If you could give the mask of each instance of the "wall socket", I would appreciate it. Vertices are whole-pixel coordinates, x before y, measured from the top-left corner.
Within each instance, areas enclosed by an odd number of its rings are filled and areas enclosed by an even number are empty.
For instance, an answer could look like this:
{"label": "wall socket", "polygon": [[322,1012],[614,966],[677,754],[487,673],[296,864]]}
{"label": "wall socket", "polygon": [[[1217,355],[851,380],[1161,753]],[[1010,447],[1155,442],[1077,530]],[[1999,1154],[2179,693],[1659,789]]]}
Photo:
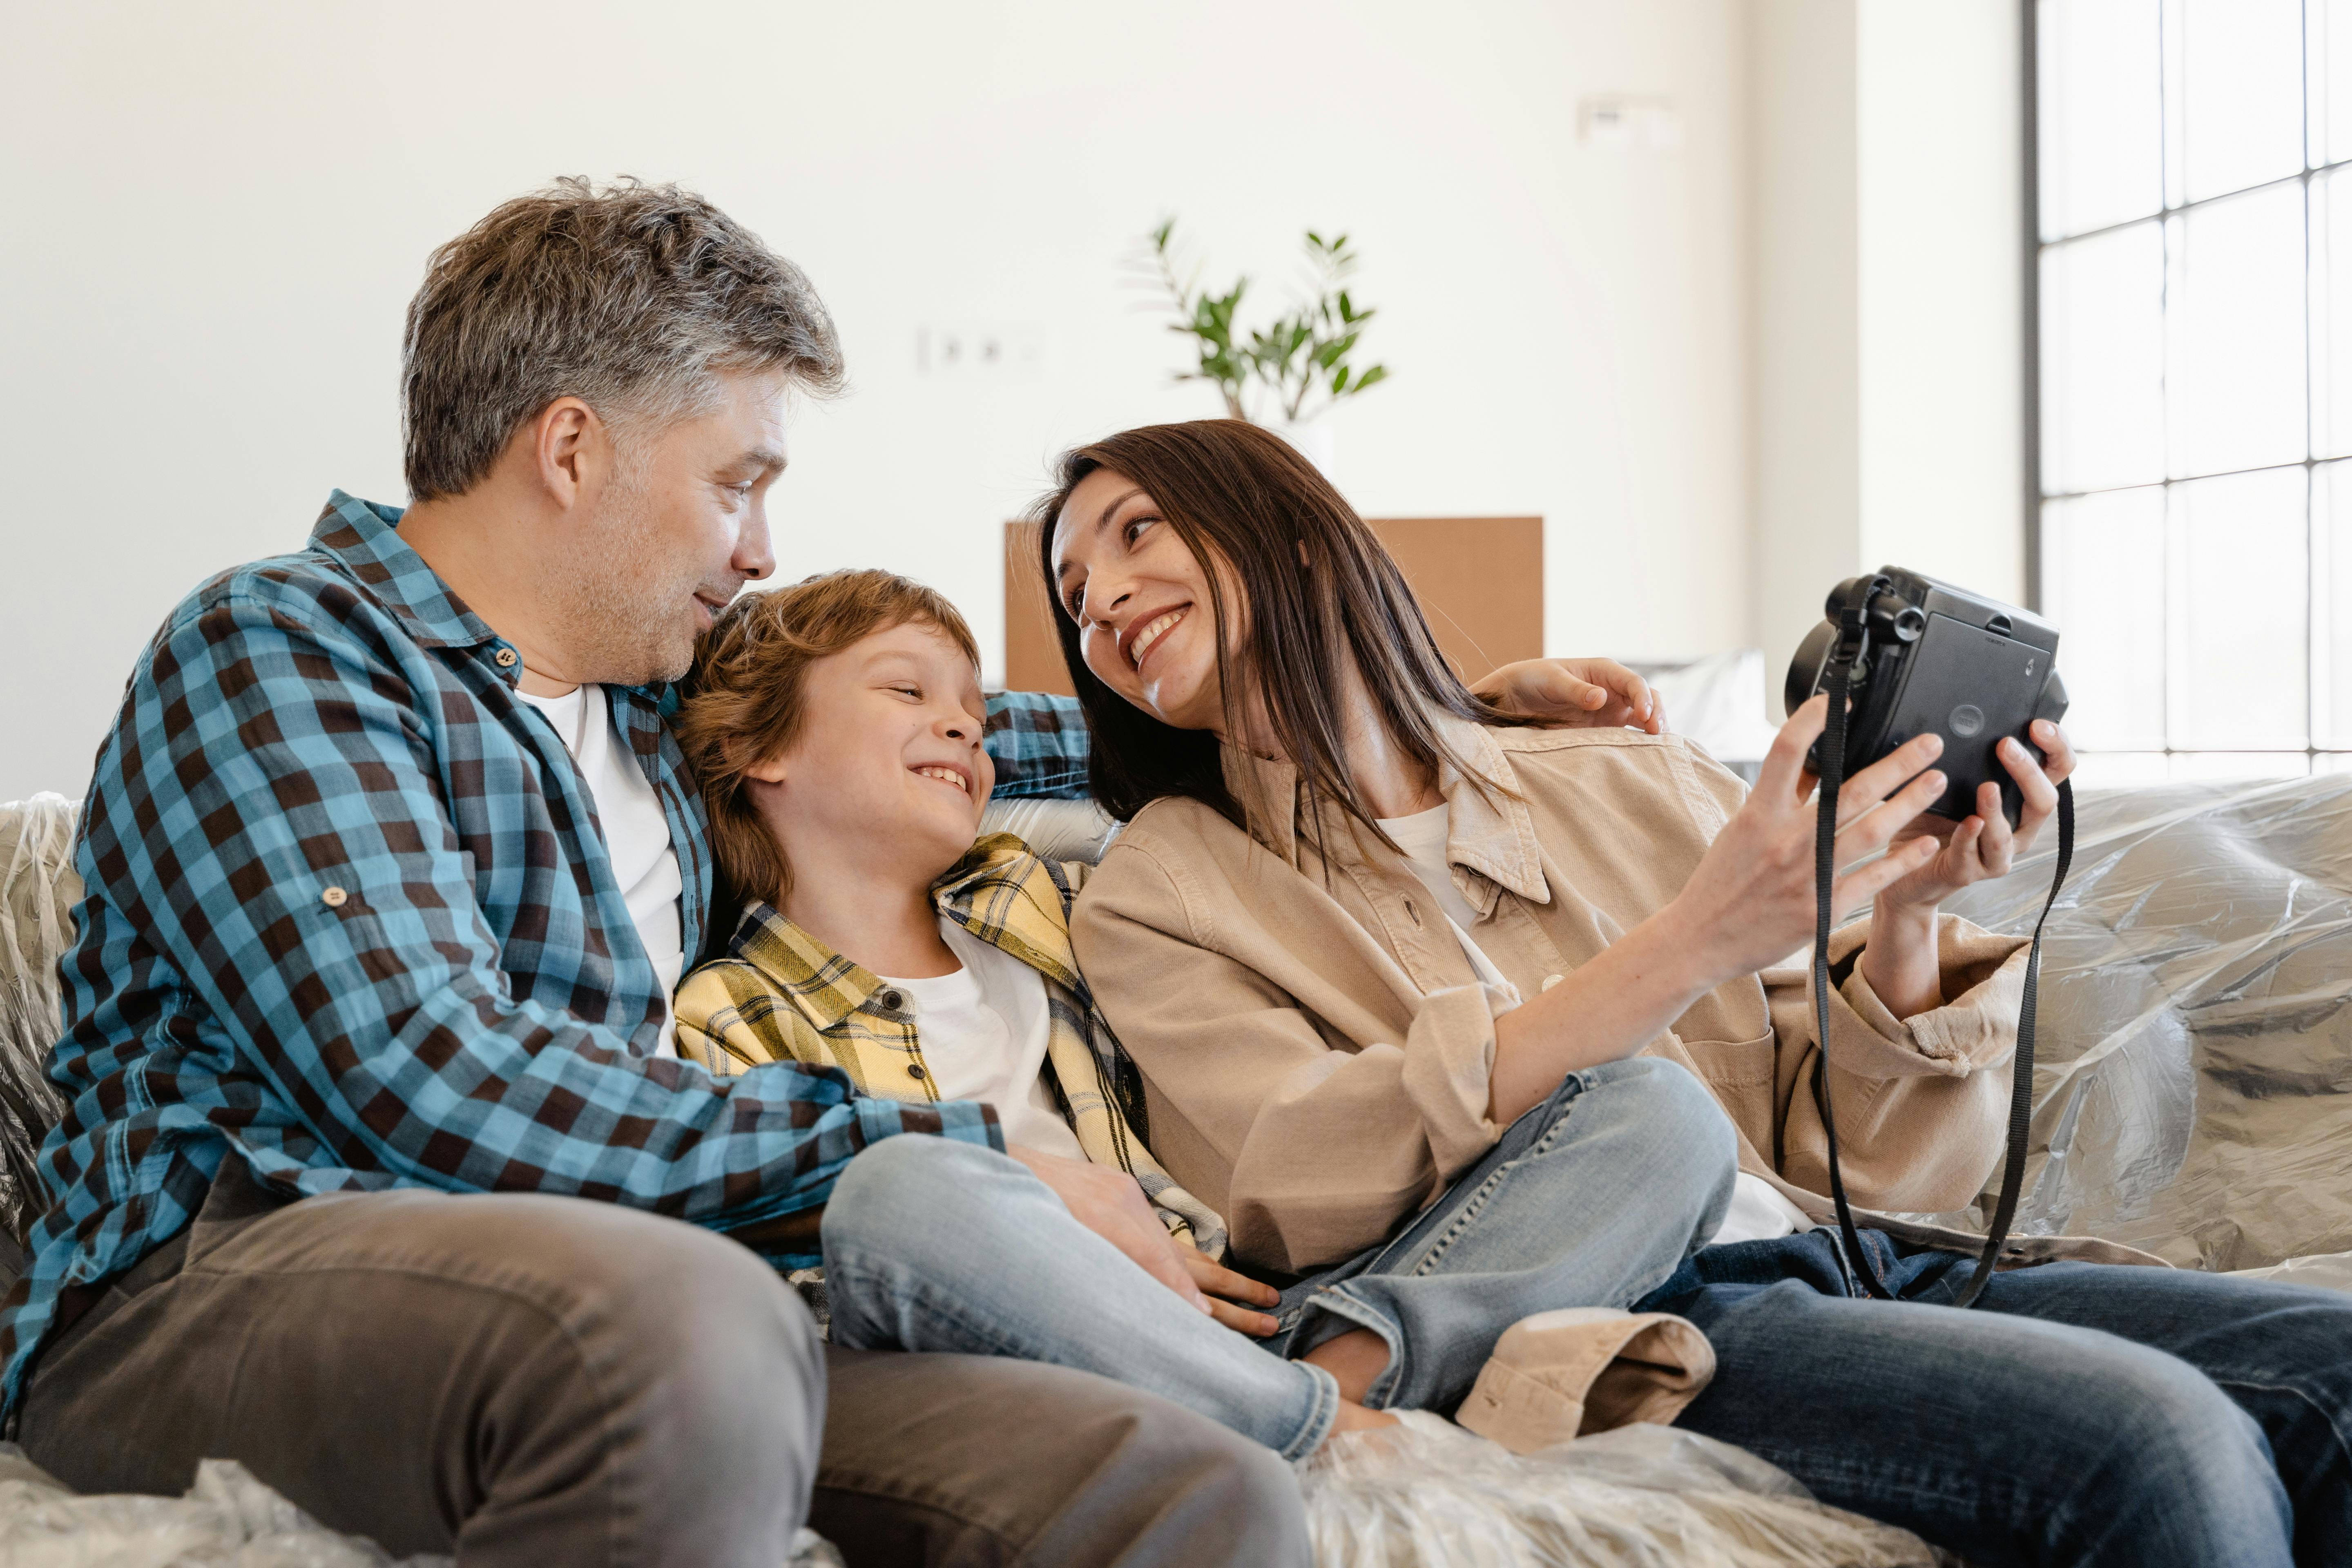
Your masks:
{"label": "wall socket", "polygon": [[919,374],[940,377],[1004,379],[1034,376],[1043,369],[1044,332],[1034,325],[979,323],[950,326],[921,326],[917,333],[916,365]]}

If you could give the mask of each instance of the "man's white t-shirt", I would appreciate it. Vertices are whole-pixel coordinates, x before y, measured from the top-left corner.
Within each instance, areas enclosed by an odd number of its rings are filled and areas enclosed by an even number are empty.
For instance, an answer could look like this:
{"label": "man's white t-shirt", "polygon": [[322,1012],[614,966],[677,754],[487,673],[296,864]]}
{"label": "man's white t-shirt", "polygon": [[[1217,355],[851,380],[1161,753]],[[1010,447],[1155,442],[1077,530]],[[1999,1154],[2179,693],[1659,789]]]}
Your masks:
{"label": "man's white t-shirt", "polygon": [[[1491,985],[1501,979],[1498,970],[1467,933],[1478,916],[1454,883],[1445,850],[1450,826],[1450,806],[1444,805],[1406,817],[1378,819],[1381,827],[1404,854],[1412,869],[1444,911],[1475,971]],[[1708,1245],[1776,1237],[1813,1227],[1811,1219],[1761,1177],[1744,1171],[1738,1173],[1727,1216]]]}
{"label": "man's white t-shirt", "polygon": [[995,1105],[1004,1142],[1073,1159],[1084,1159],[1084,1152],[1042,1079],[1051,1023],[1043,977],[1037,972],[942,916],[940,922],[942,938],[963,966],[946,975],[924,978],[878,977],[906,996],[935,1089],[942,1100],[979,1101]]}
{"label": "man's white t-shirt", "polygon": [[615,726],[601,687],[591,684],[561,697],[540,697],[518,690],[517,695],[545,716],[574,761],[589,787],[615,877],[641,942],[655,969],[661,1009],[656,1056],[676,1057],[670,1001],[684,967],[681,919],[682,878],[665,813],[655,790]]}

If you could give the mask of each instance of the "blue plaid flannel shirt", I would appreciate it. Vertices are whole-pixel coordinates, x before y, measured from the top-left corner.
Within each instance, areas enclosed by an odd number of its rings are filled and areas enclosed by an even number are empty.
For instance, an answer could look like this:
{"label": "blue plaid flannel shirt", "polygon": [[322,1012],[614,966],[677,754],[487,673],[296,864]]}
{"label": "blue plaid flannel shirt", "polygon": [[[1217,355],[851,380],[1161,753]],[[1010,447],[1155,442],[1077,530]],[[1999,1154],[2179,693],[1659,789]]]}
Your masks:
{"label": "blue plaid flannel shirt", "polygon": [[[218,575],[176,607],[142,659],[97,763],[76,851],[87,891],[62,968],[66,1029],[49,1066],[69,1105],[39,1154],[53,1205],[31,1235],[28,1268],[0,1305],[0,1405],[11,1424],[44,1337],[95,1300],[105,1282],[188,1226],[223,1162],[234,1153],[266,1184],[289,1195],[405,1187],[565,1194],[625,1204],[733,1234],[782,1266],[814,1263],[811,1228],[779,1223],[822,1203],[846,1162],[875,1140],[912,1131],[1003,1146],[991,1108],[858,1098],[839,1070],[768,1064],[725,1080],[655,1052],[660,997],[612,869],[583,780],[549,726],[513,694],[520,662],[397,535],[398,511],[335,492],[302,551]],[[704,807],[665,720],[677,702],[669,688],[609,689],[613,715],[662,800],[682,873],[684,950],[704,946],[712,880]],[[1087,731],[1069,700],[1017,694],[992,702],[989,737],[1003,795],[1066,794],[1085,781]]]}

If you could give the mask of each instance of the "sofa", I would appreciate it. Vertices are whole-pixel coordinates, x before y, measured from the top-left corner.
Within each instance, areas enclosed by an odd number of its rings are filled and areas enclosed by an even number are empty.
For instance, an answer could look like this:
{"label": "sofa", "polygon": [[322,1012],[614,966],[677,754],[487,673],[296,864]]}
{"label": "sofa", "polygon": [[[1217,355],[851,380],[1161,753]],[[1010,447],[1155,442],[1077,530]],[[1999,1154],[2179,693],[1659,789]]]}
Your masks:
{"label": "sofa", "polygon": [[[2044,963],[2032,1163],[2017,1226],[2025,1235],[2093,1235],[2151,1251],[2181,1268],[2257,1272],[2352,1290],[2352,775],[2257,784],[2188,784],[2084,795],[2074,871],[2050,923]],[[11,1277],[39,1203],[33,1152],[61,1108],[39,1065],[58,1030],[57,963],[79,886],[69,866],[74,805],[47,795],[0,806],[0,1282]],[[1089,805],[1008,802],[989,821],[1061,858],[1097,858],[1116,826]],[[2054,833],[2008,879],[1970,889],[1951,906],[1990,928],[2024,932],[2039,910],[2054,853]],[[1980,1230],[1981,1207],[1909,1218]],[[216,1475],[199,1484],[225,1496],[251,1479]],[[0,1450],[0,1505],[16,1484]]]}

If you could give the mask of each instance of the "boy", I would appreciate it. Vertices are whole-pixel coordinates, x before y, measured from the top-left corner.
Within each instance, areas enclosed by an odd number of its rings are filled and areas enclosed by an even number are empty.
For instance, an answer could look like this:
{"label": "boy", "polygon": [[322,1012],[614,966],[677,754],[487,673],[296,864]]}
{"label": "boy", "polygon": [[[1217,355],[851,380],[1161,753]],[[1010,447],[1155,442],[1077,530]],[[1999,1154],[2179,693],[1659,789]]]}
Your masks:
{"label": "boy", "polygon": [[1070,950],[1066,911],[1085,865],[1051,866],[1007,833],[973,839],[993,783],[974,641],[957,610],[936,591],[879,571],[846,571],[737,599],[704,640],[677,729],[709,812],[720,886],[715,929],[734,931],[724,953],[686,979],[676,996],[678,1052],[721,1076],[782,1058],[841,1068],[862,1094],[914,1101],[971,1100],[992,1105],[1015,1157],[1085,1160],[1132,1175],[1171,1236],[1204,1262],[1224,1250],[1223,1220],[1164,1173],[1133,1130],[1143,1099],[1137,1072],[1097,1012]]}

